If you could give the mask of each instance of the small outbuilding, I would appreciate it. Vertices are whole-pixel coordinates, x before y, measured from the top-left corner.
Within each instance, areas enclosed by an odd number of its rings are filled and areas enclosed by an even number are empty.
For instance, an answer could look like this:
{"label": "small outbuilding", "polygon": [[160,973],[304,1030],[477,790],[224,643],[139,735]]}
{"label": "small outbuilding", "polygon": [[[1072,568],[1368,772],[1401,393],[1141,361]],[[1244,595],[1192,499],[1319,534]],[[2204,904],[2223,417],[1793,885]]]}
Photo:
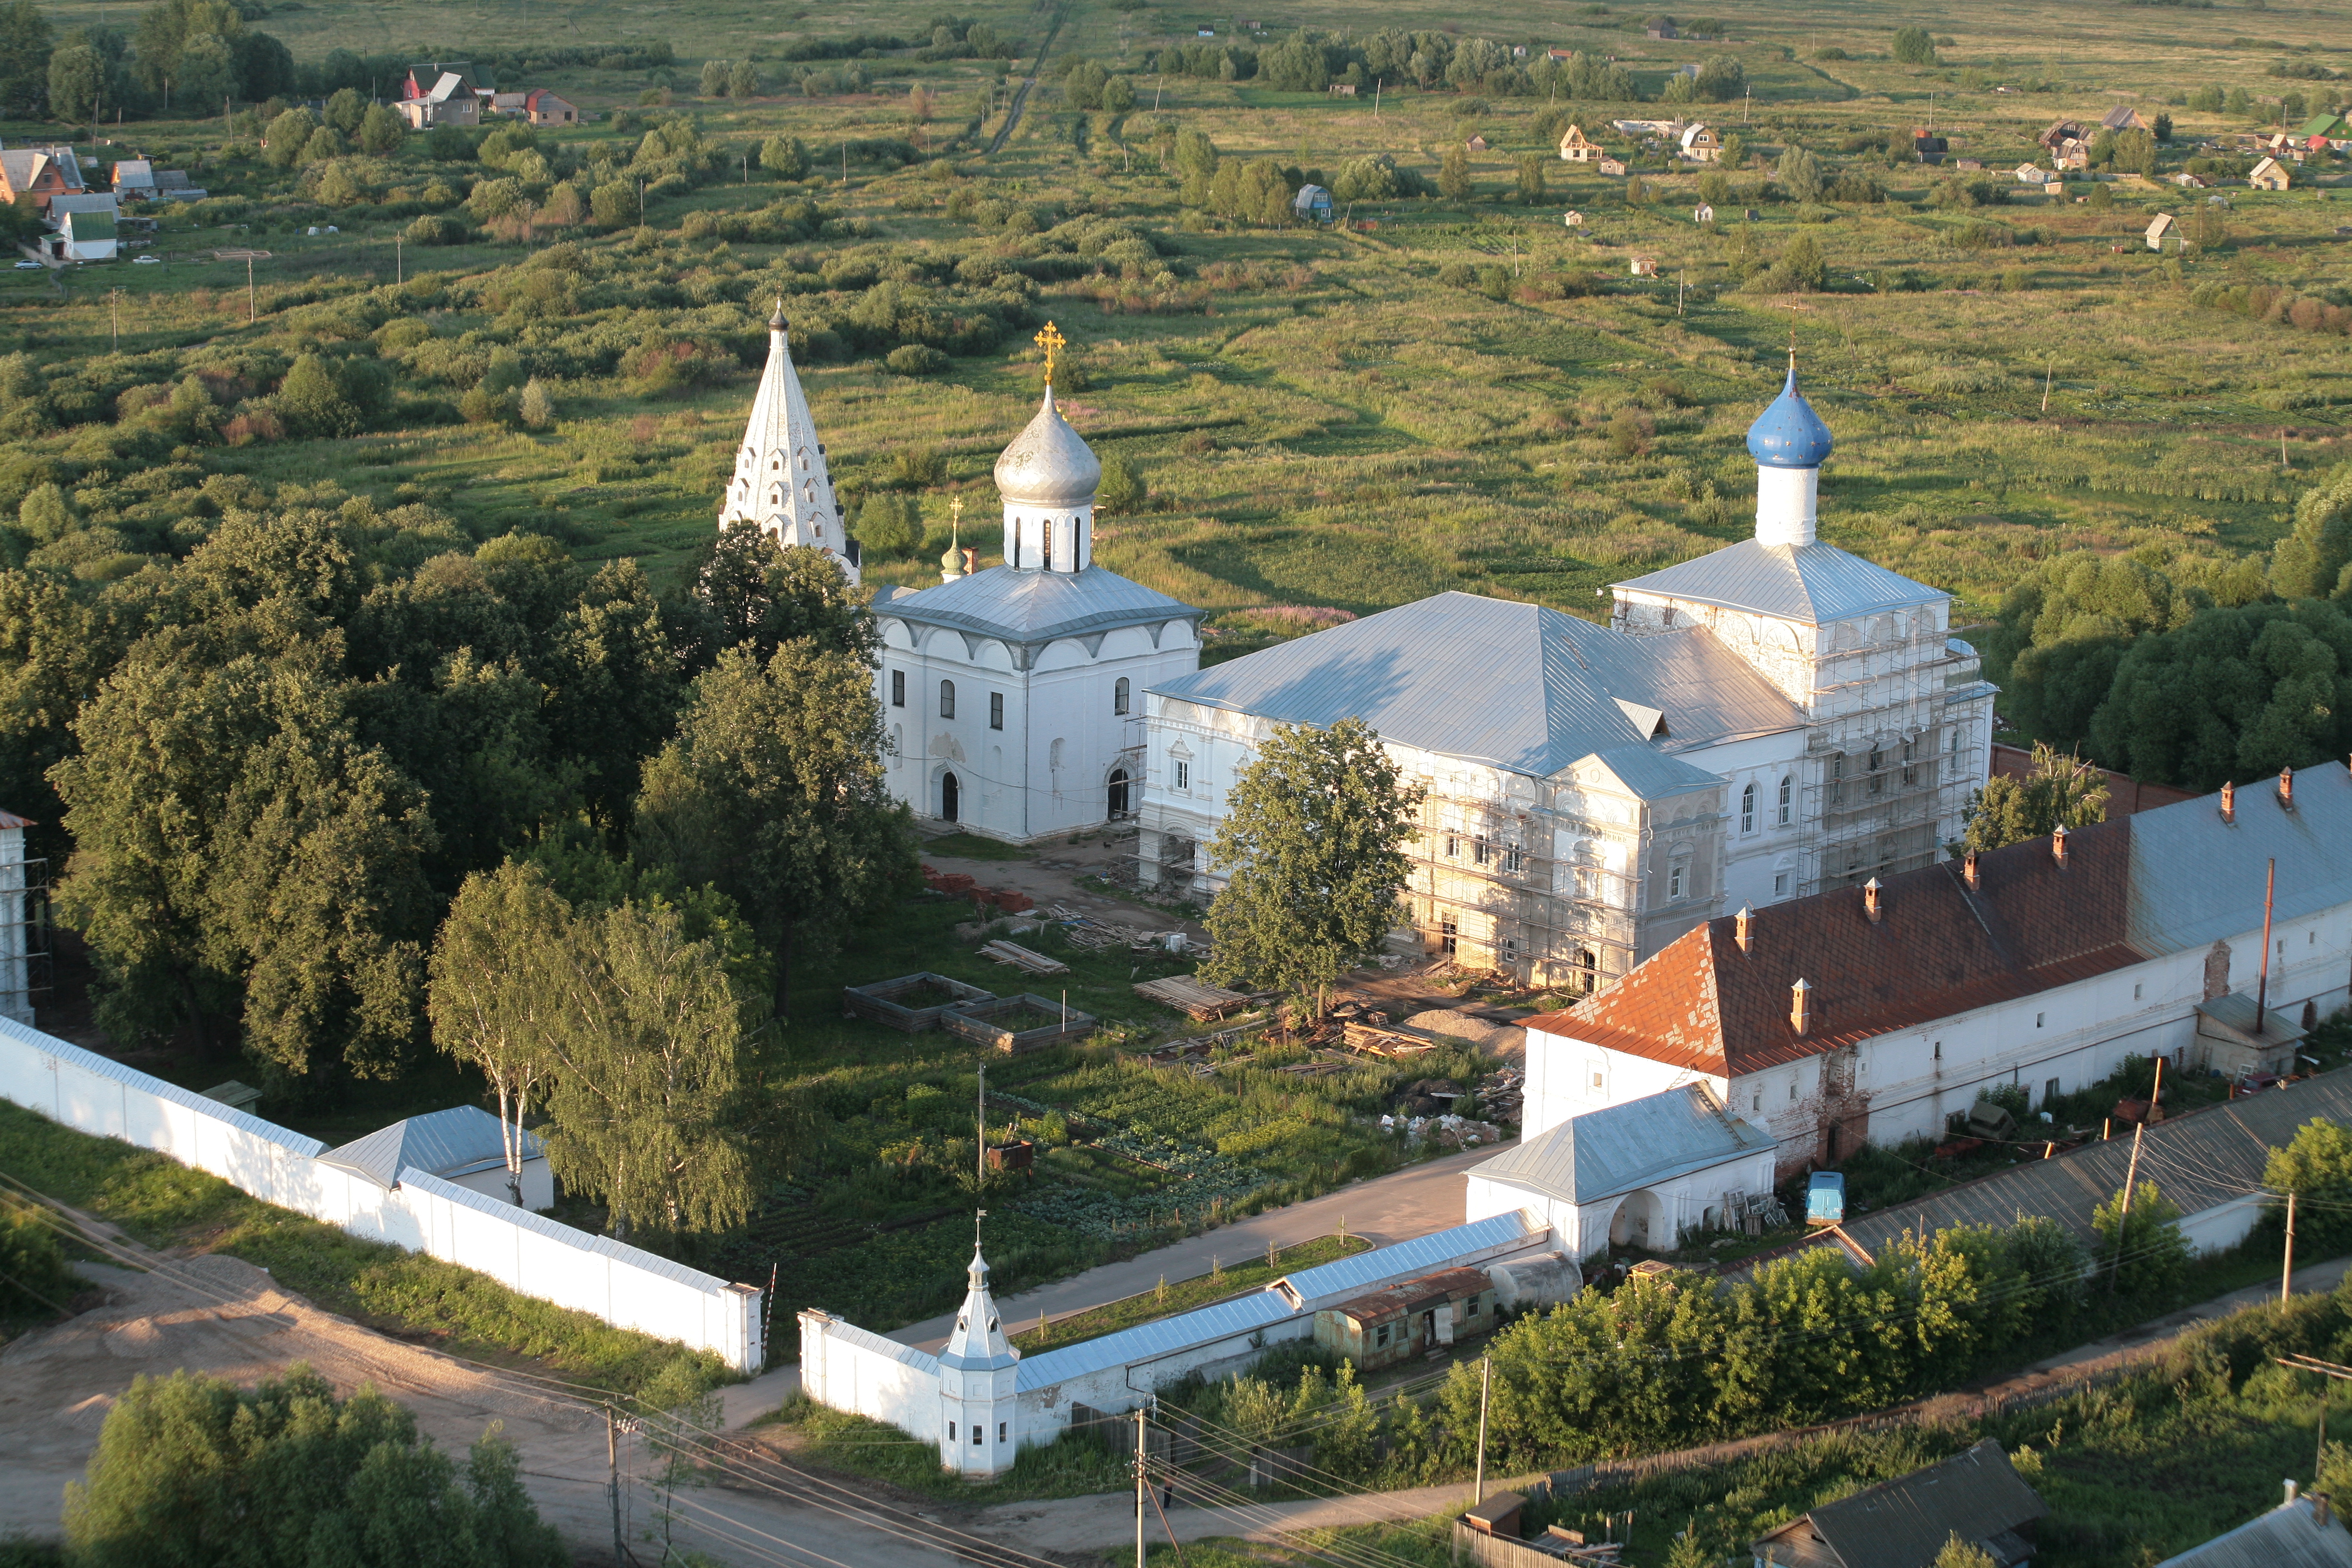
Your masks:
{"label": "small outbuilding", "polygon": [[489,1196],[511,1202],[520,1184],[522,1207],[537,1212],[553,1207],[552,1179],[542,1142],[529,1131],[520,1131],[522,1168],[518,1183],[507,1168],[505,1133],[499,1120],[476,1106],[462,1106],[400,1121],[317,1157],[320,1163],[352,1171],[388,1191],[399,1186],[403,1172],[412,1168]]}
{"label": "small outbuilding", "polygon": [[1473,134],[1465,143],[1466,150],[1473,152],[1486,152],[1490,144],[1486,137],[1479,134]]}
{"label": "small outbuilding", "polygon": [[521,112],[530,125],[537,126],[553,126],[577,124],[580,118],[577,107],[549,89],[536,88],[525,95]]}
{"label": "small outbuilding", "polygon": [[2258,1013],[2255,999],[2235,992],[2207,999],[2197,1005],[2195,1034],[2189,1066],[2200,1066],[2227,1078],[2237,1079],[2257,1073],[2283,1077],[2296,1070],[2296,1052],[2307,1033],[2295,1019],[2273,1008]]}
{"label": "small outbuilding", "polygon": [[2171,236],[2176,226],[2176,219],[2169,214],[2158,214],[2145,229],[2145,241],[2148,249],[2160,252],[2167,238]]}
{"label": "small outbuilding", "polygon": [[1696,224],[1703,226],[1713,223],[1716,218],[1716,210],[1709,203],[1702,202],[1693,210],[1693,221]]}
{"label": "small outbuilding", "polygon": [[1570,210],[1564,215],[1563,222],[1565,226],[1570,228],[1580,228],[1586,226],[1585,216],[1580,211]]}
{"label": "small outbuilding", "polygon": [[1597,160],[1596,168],[1600,174],[1610,177],[1625,177],[1628,174],[1628,166],[1623,161],[1604,156]]}
{"label": "small outbuilding", "polygon": [[1293,205],[1295,216],[1304,220],[1326,224],[1332,222],[1332,201],[1328,190],[1318,184],[1307,184],[1302,185],[1294,197]]}
{"label": "small outbuilding", "polygon": [[2284,1500],[2278,1507],[2201,1545],[2164,1561],[2157,1568],[2352,1568],[2352,1536],[2328,1496],[2299,1496],[2296,1482],[2286,1480]]}
{"label": "small outbuilding", "polygon": [[1629,265],[1630,275],[1637,277],[1655,277],[1657,272],[1657,258],[1650,256],[1637,256],[1631,258]]}
{"label": "small outbuilding", "polygon": [[1930,1568],[1954,1536],[1983,1552],[1997,1568],[2018,1568],[2034,1557],[2036,1526],[2048,1506],[2017,1473],[1999,1442],[1990,1438],[1937,1465],[1817,1508],[1754,1542],[1751,1548],[1754,1563],[1786,1568]]}
{"label": "small outbuilding", "polygon": [[1315,1342],[1367,1371],[1408,1360],[1492,1329],[1496,1321],[1495,1288],[1486,1273],[1473,1268],[1454,1268],[1380,1289],[1318,1310],[1314,1329]]}
{"label": "small outbuilding", "polygon": [[2266,155],[2254,165],[2248,174],[2249,184],[2256,189],[2281,192],[2289,189],[2292,182],[2290,171],[2274,157]]}

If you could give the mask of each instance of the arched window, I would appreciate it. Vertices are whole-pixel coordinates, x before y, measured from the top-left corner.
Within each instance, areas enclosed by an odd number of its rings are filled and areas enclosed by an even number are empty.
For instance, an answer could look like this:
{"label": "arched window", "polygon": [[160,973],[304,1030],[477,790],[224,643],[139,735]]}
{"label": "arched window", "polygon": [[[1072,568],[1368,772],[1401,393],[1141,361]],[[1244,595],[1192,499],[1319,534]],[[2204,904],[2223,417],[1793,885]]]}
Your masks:
{"label": "arched window", "polygon": [[940,685],[940,716],[944,719],[955,718],[955,692],[952,681],[943,679]]}
{"label": "arched window", "polygon": [[1754,833],[1756,826],[1757,789],[1753,783],[1748,783],[1742,791],[1739,820],[1742,834]]}
{"label": "arched window", "polygon": [[960,820],[961,782],[952,771],[942,773],[940,787],[940,819],[952,823]]}
{"label": "arched window", "polygon": [[1789,826],[1791,820],[1792,802],[1792,778],[1785,775],[1779,784],[1776,821],[1779,826]]}
{"label": "arched window", "polygon": [[1114,715],[1124,716],[1129,713],[1131,684],[1128,678],[1120,678],[1115,682],[1114,696]]}
{"label": "arched window", "polygon": [[1108,778],[1108,815],[1114,819],[1125,816],[1129,809],[1129,777],[1124,768],[1115,768]]}

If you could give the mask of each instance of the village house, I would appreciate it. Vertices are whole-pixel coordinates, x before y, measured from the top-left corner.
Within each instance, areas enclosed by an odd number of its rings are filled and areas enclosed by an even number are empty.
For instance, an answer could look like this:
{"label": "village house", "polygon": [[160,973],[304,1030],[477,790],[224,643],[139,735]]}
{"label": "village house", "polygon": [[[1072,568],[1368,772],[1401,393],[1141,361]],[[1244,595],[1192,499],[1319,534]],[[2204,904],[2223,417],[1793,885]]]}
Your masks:
{"label": "village house", "polygon": [[[2231,1073],[2291,1069],[2302,1032],[2352,1002],[2352,772],[2336,763],[1777,906],[1711,919],[1650,958],[1613,989],[1573,1009],[1528,1019],[1525,1126],[1539,1126],[1698,1081],[1777,1140],[1783,1173],[1835,1163],[1863,1145],[1939,1136],[1990,1087],[2015,1085],[2041,1102],[2106,1079],[2127,1056],[2165,1057],[2178,1071]],[[2276,866],[2275,898],[2265,906],[2266,873]]]}
{"label": "village house", "polygon": [[535,89],[525,91],[496,92],[489,95],[488,109],[494,114],[523,119],[532,126],[561,126],[579,123],[579,111],[574,106],[548,89]]}
{"label": "village house", "polygon": [[1996,1568],[2019,1568],[2035,1557],[2036,1525],[2050,1511],[2042,1499],[2018,1474],[1998,1441],[1988,1438],[1949,1459],[1821,1506],[1758,1539],[1750,1548],[1757,1568],[1931,1568],[1953,1538],[1983,1552]]}
{"label": "village house", "polygon": [[401,97],[392,105],[414,132],[446,124],[465,127],[478,125],[483,102],[462,66],[446,68],[436,64],[412,67],[403,80]]}
{"label": "village house", "polygon": [[1489,142],[1481,134],[1473,134],[1465,143],[1466,150],[1473,152],[1484,152],[1489,149]]}
{"label": "village house", "polygon": [[76,153],[68,147],[50,146],[0,150],[0,196],[14,205],[29,205],[46,213],[53,198],[58,195],[85,194],[86,187]]}
{"label": "village house", "polygon": [[1602,176],[1622,178],[1628,174],[1628,166],[1623,161],[1604,155],[1597,160],[1596,172]]}
{"label": "village house", "polygon": [[2038,186],[2060,181],[2062,177],[2054,171],[2045,170],[2034,164],[2021,164],[2015,171],[2015,178],[2019,184]]}
{"label": "village house", "polygon": [[2099,123],[2101,129],[2116,133],[2134,130],[2146,131],[2153,129],[2147,120],[2137,110],[2126,105],[2118,103],[2103,116]]}
{"label": "village house", "polygon": [[1559,145],[1559,155],[1562,160],[1572,163],[1591,163],[1603,156],[1603,151],[1599,144],[1588,139],[1579,125],[1570,124],[1563,134]]}
{"label": "village house", "polygon": [[1645,25],[1645,37],[1654,40],[1670,40],[1678,37],[1676,24],[1671,17],[1660,16],[1650,19]]}
{"label": "village house", "polygon": [[60,259],[77,262],[111,261],[118,257],[118,202],[110,192],[57,195],[50,199],[47,213],[56,230],[44,241],[46,248]]}
{"label": "village house", "polygon": [[2253,188],[2266,191],[2282,192],[2290,188],[2292,182],[2291,172],[2275,158],[2266,156],[2252,166],[2248,174],[2249,184]]}
{"label": "village house", "polygon": [[1317,1311],[1313,1340],[1366,1372],[1409,1360],[1494,1329],[1497,1321],[1495,1288],[1486,1272],[1462,1267],[1386,1286]]}
{"label": "village house", "polygon": [[1704,163],[1719,162],[1723,142],[1720,134],[1711,127],[1701,122],[1685,128],[1679,139],[1680,156],[1687,161]]}
{"label": "village house", "polygon": [[2175,218],[2170,214],[2158,214],[2148,224],[2143,235],[2148,250],[2160,252],[2163,248],[2166,239],[2174,236],[2177,226]]}

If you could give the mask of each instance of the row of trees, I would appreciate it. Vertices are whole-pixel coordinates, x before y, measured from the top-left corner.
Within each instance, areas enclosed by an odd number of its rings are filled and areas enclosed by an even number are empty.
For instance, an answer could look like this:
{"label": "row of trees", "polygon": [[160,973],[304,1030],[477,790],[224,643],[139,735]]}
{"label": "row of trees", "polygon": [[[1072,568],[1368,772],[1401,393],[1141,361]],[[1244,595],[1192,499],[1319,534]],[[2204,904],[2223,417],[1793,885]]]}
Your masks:
{"label": "row of trees", "polygon": [[1568,60],[1555,60],[1539,46],[1515,46],[1483,37],[1457,37],[1448,32],[1382,28],[1360,38],[1307,28],[1264,48],[1243,43],[1190,43],[1172,46],[1145,58],[1144,72],[1225,80],[1254,80],[1281,91],[1315,93],[1341,83],[1370,93],[1381,84],[1501,97],[1569,98],[1613,102],[1638,101],[1643,97],[1630,71],[1614,62],[1580,51]]}
{"label": "row of trees", "polygon": [[231,0],[163,0],[144,11],[129,37],[110,26],[90,26],[59,36],[35,0],[16,0],[0,10],[0,113],[13,119],[52,118],[84,123],[109,110],[216,113],[229,98],[252,101],[295,90],[298,74],[290,52],[278,38],[251,26]]}
{"label": "row of trees", "polygon": [[2177,576],[2147,560],[2077,552],[2041,565],[2011,591],[1981,647],[1989,677],[2002,685],[2011,724],[2064,751],[2081,746],[2097,762],[2141,779],[2201,790],[2352,752],[2352,466],[2337,469],[2298,498],[2292,528],[2267,555]]}

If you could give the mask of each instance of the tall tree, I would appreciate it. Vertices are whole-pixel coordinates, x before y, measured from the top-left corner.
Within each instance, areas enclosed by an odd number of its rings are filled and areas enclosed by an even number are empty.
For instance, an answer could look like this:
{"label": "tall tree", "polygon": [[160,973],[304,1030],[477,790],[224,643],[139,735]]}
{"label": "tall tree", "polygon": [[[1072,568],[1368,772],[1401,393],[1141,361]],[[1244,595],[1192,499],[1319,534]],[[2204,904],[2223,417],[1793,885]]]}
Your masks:
{"label": "tall tree", "polygon": [[875,910],[914,877],[914,841],[908,810],[888,797],[885,781],[883,721],[866,659],[803,639],[787,643],[763,662],[748,647],[729,648],[697,682],[676,738],[646,766],[637,805],[635,843],[643,859],[674,866],[687,885],[712,885],[734,898],[775,949],[774,1012],[788,1017],[788,985],[796,952],[832,952],[846,925]]}
{"label": "tall tree", "polygon": [[443,1568],[557,1568],[571,1558],[555,1529],[540,1521],[522,1486],[515,1449],[494,1426],[473,1445],[462,1468],[434,1448],[406,1408],[367,1388],[343,1400],[308,1366],[297,1363],[286,1375],[247,1392],[221,1380],[183,1371],[166,1379],[137,1378],[107,1415],[85,1481],[66,1488],[64,1527],[73,1562],[95,1568],[143,1568],[158,1563],[236,1563],[257,1568],[302,1568],[324,1563],[376,1568],[428,1561]]}
{"label": "tall tree", "polygon": [[1279,725],[1229,790],[1227,813],[1210,848],[1213,865],[1229,878],[1206,916],[1215,954],[1203,973],[1215,983],[1281,989],[1315,1002],[1319,1011],[1334,981],[1374,949],[1400,918],[1399,901],[1410,868],[1402,846],[1412,832],[1422,791],[1408,784],[1373,731],[1352,717],[1325,729]]}
{"label": "tall tree", "polygon": [[50,770],[76,847],[58,892],[59,909],[93,944],[110,980],[100,1015],[129,1037],[174,1016],[204,1037],[221,1013],[240,1014],[248,1049],[297,1077],[335,1059],[362,1078],[395,1072],[414,1032],[422,933],[430,903],[417,863],[434,839],[422,798],[383,754],[356,739],[345,685],[331,670],[333,639],[294,641],[266,653],[221,650],[215,635],[171,628],[145,637],[82,709],[73,726],[80,749]]}
{"label": "tall tree", "polygon": [[1972,795],[1964,811],[1964,848],[1983,852],[2033,837],[2046,837],[2062,825],[2071,830],[2104,821],[2109,794],[2103,771],[2081,757],[2060,754],[2045,742],[2035,742],[2029,774],[2022,779],[1997,775]]}
{"label": "tall tree", "polygon": [[2105,763],[2137,778],[2204,790],[2344,754],[2352,745],[2352,616],[2332,600],[2302,600],[2203,609],[2177,631],[2139,637],[2119,662],[2109,695],[2092,718],[2093,752]]}
{"label": "tall tree", "polygon": [[852,586],[837,564],[822,551],[809,546],[784,547],[750,521],[732,521],[704,545],[691,576],[689,595],[702,658],[707,663],[725,647],[747,647],[763,662],[787,643],[803,637],[870,664],[878,651],[878,629],[867,609],[871,592]]}
{"label": "tall tree", "polygon": [[646,1231],[665,1238],[726,1229],[748,1218],[751,1204],[751,1117],[738,1062],[745,1034],[742,1003],[710,944],[688,940],[678,911],[625,903],[569,926],[557,978],[565,1016],[551,1037],[557,1064],[547,1140],[551,1165],[568,1188],[604,1201],[616,1237]]}
{"label": "tall tree", "polygon": [[49,67],[54,36],[47,17],[35,0],[16,0],[0,8],[0,116],[19,120],[39,118],[46,107]]}
{"label": "tall tree", "polygon": [[428,1014],[436,1044],[444,1052],[481,1072],[496,1096],[512,1202],[522,1206],[523,1122],[534,1090],[553,1068],[555,1035],[562,1021],[560,951],[569,933],[571,911],[539,869],[509,862],[494,871],[467,877],[440,930],[429,963]]}
{"label": "tall tree", "polygon": [[2346,464],[2298,498],[2292,531],[2273,547],[2270,579],[2274,592],[2286,599],[2326,597],[2352,600],[2352,464]]}

